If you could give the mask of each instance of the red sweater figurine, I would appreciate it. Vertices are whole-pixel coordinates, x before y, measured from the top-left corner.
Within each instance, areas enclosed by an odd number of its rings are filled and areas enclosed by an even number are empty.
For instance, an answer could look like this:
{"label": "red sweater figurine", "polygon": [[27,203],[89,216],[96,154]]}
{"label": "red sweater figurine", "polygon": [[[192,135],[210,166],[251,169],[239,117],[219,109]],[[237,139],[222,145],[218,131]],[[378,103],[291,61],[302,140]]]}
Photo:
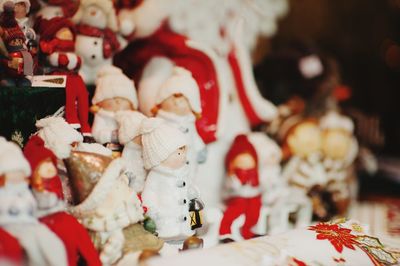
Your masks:
{"label": "red sweater figurine", "polygon": [[228,176],[227,185],[229,196],[227,203],[227,207],[224,213],[220,226],[219,234],[222,242],[229,242],[233,240],[231,227],[234,221],[241,215],[245,214],[245,222],[241,229],[241,234],[244,239],[248,239],[256,236],[252,231],[252,227],[257,224],[262,203],[261,200],[261,192],[258,173],[258,157],[255,149],[248,139],[246,135],[238,135],[235,139],[226,157],[226,167]]}
{"label": "red sweater figurine", "polygon": [[61,182],[57,174],[56,163],[56,157],[51,151],[44,147],[44,143],[42,139],[36,135],[30,138],[24,150],[24,154],[30,164],[32,170],[31,183],[34,195],[38,204],[38,212],[39,220],[50,228],[64,243],[67,252],[69,266],[77,265],[79,260],[79,255],[89,266],[101,265],[98,254],[94,247],[86,230],[73,216],[64,211],[65,207]]}
{"label": "red sweater figurine", "polygon": [[46,57],[46,63],[48,67],[47,72],[54,75],[67,75],[66,90],[65,120],[75,128],[80,128],[81,133],[85,136],[91,137],[91,129],[88,121],[89,105],[88,94],[86,86],[78,72],[81,66],[81,58],[75,52],[75,27],[71,21],[65,18],[57,17],[49,20],[41,19],[38,27],[41,39],[40,42],[40,50]]}

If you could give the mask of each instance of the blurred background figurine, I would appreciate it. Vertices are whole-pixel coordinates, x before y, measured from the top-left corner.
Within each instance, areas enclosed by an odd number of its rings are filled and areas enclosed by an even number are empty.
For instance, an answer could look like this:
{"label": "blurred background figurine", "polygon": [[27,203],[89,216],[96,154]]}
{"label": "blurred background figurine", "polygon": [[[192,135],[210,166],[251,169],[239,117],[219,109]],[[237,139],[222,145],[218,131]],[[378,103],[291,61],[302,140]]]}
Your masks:
{"label": "blurred background figurine", "polygon": [[19,26],[15,16],[15,4],[11,1],[6,1],[3,5],[3,11],[0,16],[0,37],[5,46],[5,49],[1,59],[3,69],[1,78],[1,85],[10,87],[11,86],[31,86],[31,79],[34,73],[35,67],[34,61],[32,55],[28,49],[26,42],[26,38],[24,33]]}

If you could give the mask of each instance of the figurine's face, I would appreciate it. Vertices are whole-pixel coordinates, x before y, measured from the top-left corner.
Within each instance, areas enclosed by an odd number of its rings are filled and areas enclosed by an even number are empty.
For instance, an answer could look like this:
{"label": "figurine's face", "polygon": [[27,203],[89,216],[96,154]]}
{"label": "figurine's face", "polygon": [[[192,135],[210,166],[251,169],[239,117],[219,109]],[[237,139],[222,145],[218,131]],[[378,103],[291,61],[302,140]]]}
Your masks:
{"label": "figurine's face", "polygon": [[317,124],[310,122],[303,122],[295,128],[294,132],[288,137],[288,141],[289,147],[293,154],[302,157],[306,157],[311,154],[319,150],[321,146],[321,133],[319,128]]}
{"label": "figurine's face", "polygon": [[21,170],[18,170],[14,171],[10,171],[6,173],[5,174],[5,182],[8,183],[16,184],[19,183],[26,182],[26,177],[25,173]]}
{"label": "figurine's face", "polygon": [[175,94],[170,96],[161,103],[161,109],[167,112],[173,113],[177,115],[182,116],[188,115],[192,113],[192,110],[189,102],[186,97],[181,94]]}
{"label": "figurine's face", "polygon": [[236,156],[233,161],[232,164],[233,169],[238,169],[247,170],[252,169],[256,167],[256,161],[251,154],[247,153],[243,153]]}
{"label": "figurine's face", "polygon": [[25,17],[26,17],[27,13],[27,8],[25,3],[23,2],[19,2],[15,4],[14,8],[15,14],[15,18],[17,19],[21,19]]}
{"label": "figurine's face", "polygon": [[96,5],[89,5],[83,12],[82,20],[81,23],[84,24],[98,28],[102,29],[106,28],[107,24],[107,17],[103,10],[99,7]]}
{"label": "figurine's face", "polygon": [[322,140],[322,150],[325,156],[334,159],[344,159],[348,153],[350,149],[351,143],[351,137],[349,133],[343,130],[337,129],[332,129],[324,132]]}
{"label": "figurine's face", "polygon": [[37,174],[42,178],[47,179],[52,178],[57,175],[57,170],[53,163],[50,159],[47,159],[41,163],[40,164],[37,169]]}
{"label": "figurine's face", "polygon": [[61,28],[55,35],[56,38],[60,40],[71,41],[75,40],[74,39],[74,36],[72,32],[69,28],[65,27],[63,28]]}
{"label": "figurine's face", "polygon": [[130,101],[124,98],[118,97],[115,98],[107,99],[97,104],[99,107],[107,111],[114,112],[125,110],[134,110],[134,109]]}
{"label": "figurine's face", "polygon": [[178,169],[182,167],[186,164],[187,159],[186,155],[187,151],[186,150],[186,146],[184,146],[178,149],[174,152],[165,160],[161,163],[161,165],[171,169]]}

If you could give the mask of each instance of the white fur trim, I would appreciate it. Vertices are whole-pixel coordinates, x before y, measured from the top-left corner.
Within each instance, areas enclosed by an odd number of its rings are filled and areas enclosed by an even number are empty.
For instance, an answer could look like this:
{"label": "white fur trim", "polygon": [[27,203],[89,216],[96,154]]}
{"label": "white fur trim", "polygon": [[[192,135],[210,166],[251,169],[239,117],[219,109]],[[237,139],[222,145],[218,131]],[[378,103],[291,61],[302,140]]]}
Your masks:
{"label": "white fur trim", "polygon": [[99,204],[101,204],[106,198],[115,181],[117,180],[125,167],[123,159],[119,158],[112,161],[104,172],[101,178],[95,186],[89,196],[81,203],[71,208],[70,210],[73,215],[79,218],[84,217],[85,214],[93,212]]}
{"label": "white fur trim", "polygon": [[129,100],[132,104],[135,109],[139,108],[138,107],[138,101],[137,97],[136,90],[133,80],[129,79],[126,75],[124,75],[120,69],[114,66],[104,65],[99,71],[98,77],[96,80],[96,90],[94,95],[91,103],[96,104],[104,100],[119,97]]}
{"label": "white fur trim", "polygon": [[270,102],[262,97],[256,84],[252,70],[252,65],[249,50],[244,46],[243,41],[243,37],[241,25],[239,25],[235,35],[234,46],[234,51],[239,64],[243,80],[244,86],[246,89],[246,95],[248,99],[252,105],[252,107],[259,118],[264,121],[271,121],[275,119],[278,115],[278,111],[275,105]]}
{"label": "white fur trim", "polygon": [[112,151],[109,149],[98,143],[85,143],[81,142],[80,144],[79,142],[77,149],[75,150],[79,151],[93,153],[99,154],[104,156],[111,157],[112,155]]}
{"label": "white fur trim", "polygon": [[145,67],[139,84],[138,95],[140,105],[139,107],[141,112],[148,116],[153,116],[151,109],[156,105],[156,101],[158,93],[162,85],[172,74],[174,63],[169,59],[165,57],[153,57]]}
{"label": "white fur trim", "polygon": [[192,110],[196,113],[201,113],[202,110],[201,105],[200,95],[199,88],[196,81],[193,77],[191,72],[184,68],[180,67],[174,67],[173,69],[172,76],[168,78],[162,86],[158,94],[157,101],[156,103],[159,104],[166,99],[172,95],[176,93],[182,93],[188,100]]}
{"label": "white fur trim", "polygon": [[4,138],[0,136],[0,175],[3,175],[9,172],[14,171],[22,171],[26,177],[30,176],[31,172],[30,166],[28,162],[25,158],[20,148],[17,144],[8,141]]}
{"label": "white fur trim", "polygon": [[59,65],[58,61],[59,55],[60,54],[56,52],[51,54],[48,57],[48,61],[50,64],[50,65],[55,67]]}
{"label": "white fur trim", "polygon": [[70,70],[75,69],[77,67],[78,61],[78,56],[74,53],[67,52],[67,57],[69,61],[67,67]]}
{"label": "white fur trim", "polygon": [[310,55],[300,59],[299,64],[299,69],[304,78],[309,79],[311,79],[321,75],[324,69],[321,61],[317,55]]}

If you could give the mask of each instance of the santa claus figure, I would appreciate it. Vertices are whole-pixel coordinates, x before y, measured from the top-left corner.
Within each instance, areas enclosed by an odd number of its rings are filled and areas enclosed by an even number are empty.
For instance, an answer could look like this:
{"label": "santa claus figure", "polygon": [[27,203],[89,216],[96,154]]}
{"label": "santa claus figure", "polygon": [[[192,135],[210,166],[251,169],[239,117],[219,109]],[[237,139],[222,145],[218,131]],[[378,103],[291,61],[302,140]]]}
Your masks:
{"label": "santa claus figure", "polygon": [[126,45],[125,41],[117,35],[118,29],[118,22],[112,0],[82,0],[79,8],[76,14],[74,15],[73,20],[77,25],[77,30],[76,51],[83,59],[83,65],[80,72],[86,84],[94,84],[95,82],[97,73],[102,66],[108,65],[112,65],[112,56]]}
{"label": "santa claus figure", "polygon": [[122,157],[112,160],[112,158],[92,153],[74,151],[66,161],[68,171],[71,181],[71,186],[73,194],[74,205],[71,209],[72,213],[88,231],[94,244],[100,255],[100,259],[104,266],[113,264],[127,255],[133,253],[139,253],[145,249],[158,251],[162,248],[163,242],[152,234],[146,231],[140,222],[143,221],[143,209],[136,192],[129,187],[127,177],[123,174],[125,171],[125,161]]}
{"label": "santa claus figure", "polygon": [[122,158],[126,159],[127,166],[127,170],[125,174],[129,177],[129,186],[134,189],[137,193],[141,193],[144,186],[147,173],[146,169],[144,167],[142,152],[141,129],[141,125],[143,121],[146,117],[141,113],[137,111],[120,111],[116,113],[116,120],[118,124],[118,137],[119,141],[124,147],[122,153]]}
{"label": "santa claus figure", "polygon": [[115,116],[117,111],[137,110],[138,106],[138,102],[136,94],[136,90],[133,81],[131,80],[122,73],[122,70],[110,65],[108,66],[104,66],[98,73],[98,77],[96,81],[96,90],[92,100],[92,109],[95,113],[95,116],[93,124],[93,136],[96,141],[109,147],[116,151],[121,151],[121,147],[119,146],[118,131],[118,125]]}
{"label": "santa claus figure", "polygon": [[79,8],[80,0],[42,0],[44,1],[40,1],[41,7],[41,9],[37,12],[36,17],[37,20],[44,19],[49,20],[55,17],[63,17],[70,18],[74,16],[78,9]]}
{"label": "santa claus figure", "polygon": [[206,148],[202,139],[199,135],[196,126],[196,120],[201,117],[202,110],[200,101],[199,88],[191,73],[185,69],[180,67],[174,67],[172,71],[172,75],[166,80],[159,90],[156,97],[156,106],[151,110],[156,117],[163,119],[168,124],[180,130],[185,135],[187,143],[187,163],[189,164],[190,172],[190,178],[196,178],[197,167],[198,163],[203,163],[206,158]]}
{"label": "santa claus figure", "polygon": [[61,181],[57,173],[56,163],[57,159],[51,151],[44,147],[44,141],[38,136],[32,136],[24,148],[24,154],[30,164],[32,173],[30,181],[34,196],[38,205],[38,210],[36,214],[40,221],[51,229],[63,242],[67,252],[69,266],[77,265],[79,261],[83,260],[88,265],[101,265],[98,255],[84,227],[72,216],[65,211],[66,207],[64,199]]}
{"label": "santa claus figure", "polygon": [[142,195],[143,205],[147,208],[149,217],[155,221],[158,236],[172,244],[176,244],[180,247],[186,238],[195,234],[195,228],[197,228],[200,221],[196,218],[196,210],[191,210],[191,205],[199,201],[199,191],[194,187],[189,175],[189,168],[186,163],[187,159],[186,150],[186,140],[183,134],[177,129],[166,124],[161,119],[155,118],[149,118],[143,122],[142,129],[143,156],[145,168],[150,170],[148,175]]}
{"label": "santa claus figure", "polygon": [[79,128],[82,134],[87,138],[91,138],[91,129],[88,120],[89,105],[88,94],[86,87],[78,72],[81,66],[81,58],[75,52],[75,28],[70,20],[63,18],[54,18],[50,20],[41,20],[39,28],[39,32],[41,37],[40,44],[40,48],[45,57],[48,68],[45,73],[56,75],[66,75],[67,78],[65,92],[66,92],[65,115],[66,121],[75,128]]}
{"label": "santa claus figure", "polygon": [[238,135],[235,139],[226,157],[226,165],[228,177],[226,184],[227,192],[228,196],[227,201],[227,206],[222,219],[219,232],[220,236],[222,242],[228,242],[233,241],[231,227],[234,220],[242,214],[245,214],[245,221],[241,229],[241,234],[244,239],[249,239],[257,235],[252,231],[252,227],[257,224],[262,203],[261,196],[261,192],[259,176],[257,151],[249,141],[247,135]]}
{"label": "santa claus figure", "polygon": [[[286,11],[286,1],[275,1],[271,4],[259,0],[249,1],[198,1],[176,0],[172,3],[159,0],[137,1],[133,8],[124,8],[118,13],[121,24],[130,23],[135,27],[131,37],[133,41],[124,51],[116,56],[115,63],[123,68],[139,85],[139,103],[145,102],[152,97],[147,92],[163,84],[166,73],[174,66],[182,67],[191,72],[198,85],[201,99],[202,117],[196,121],[198,133],[208,146],[208,161],[199,167],[197,176],[202,176],[196,182],[202,189],[207,206],[219,206],[221,201],[220,194],[224,172],[224,157],[234,137],[240,133],[249,132],[251,127],[273,120],[277,113],[276,107],[261,97],[253,77],[250,53],[259,35],[271,35],[276,29],[276,19]],[[147,104],[140,107],[143,112],[148,115]],[[259,10],[268,10],[265,14]],[[210,168],[213,174],[209,176]],[[241,19],[245,14],[245,20]]]}
{"label": "santa claus figure", "polygon": [[25,251],[27,261],[25,263],[29,265],[67,265],[67,260],[65,248],[61,240],[44,225],[40,224],[35,215],[37,204],[28,186],[26,179],[30,176],[31,172],[29,165],[18,146],[11,142],[7,142],[4,138],[0,138],[0,176],[3,182],[0,188],[0,226],[10,234],[16,238]]}
{"label": "santa claus figure", "polygon": [[0,16],[0,37],[5,45],[4,58],[1,59],[1,63],[4,69],[2,76],[1,85],[6,86],[30,86],[31,82],[30,79],[34,72],[34,62],[31,54],[28,50],[26,43],[26,38],[23,31],[20,28],[16,19],[16,14],[14,10],[15,6],[12,1],[8,1],[3,4],[4,11]]}

